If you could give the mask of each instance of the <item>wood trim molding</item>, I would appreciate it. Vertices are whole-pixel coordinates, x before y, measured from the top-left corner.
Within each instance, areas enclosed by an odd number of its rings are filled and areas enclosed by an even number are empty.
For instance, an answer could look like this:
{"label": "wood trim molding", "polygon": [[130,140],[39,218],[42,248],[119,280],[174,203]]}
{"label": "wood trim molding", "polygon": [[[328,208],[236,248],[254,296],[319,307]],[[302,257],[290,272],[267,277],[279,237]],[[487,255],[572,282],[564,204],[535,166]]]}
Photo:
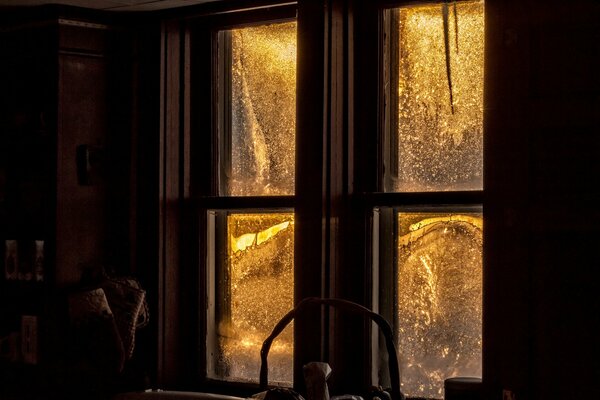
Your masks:
{"label": "wood trim molding", "polygon": [[180,163],[183,156],[180,141],[181,78],[181,31],[178,21],[169,21],[162,24],[161,53],[161,99],[159,175],[159,274],[158,347],[158,365],[157,378],[159,384],[167,385],[175,383],[178,378],[181,366],[180,359],[181,347],[179,337],[180,320],[177,315],[180,305],[179,290],[180,250],[180,236],[182,192],[180,180]]}

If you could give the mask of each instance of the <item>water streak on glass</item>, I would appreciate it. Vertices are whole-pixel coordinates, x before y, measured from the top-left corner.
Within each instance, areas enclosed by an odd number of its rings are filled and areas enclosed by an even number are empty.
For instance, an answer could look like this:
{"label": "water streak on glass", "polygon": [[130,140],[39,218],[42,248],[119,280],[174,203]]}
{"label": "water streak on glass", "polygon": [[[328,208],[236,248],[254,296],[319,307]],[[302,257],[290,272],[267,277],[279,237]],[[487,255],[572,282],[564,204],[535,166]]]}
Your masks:
{"label": "water streak on glass", "polygon": [[481,376],[482,326],[482,241],[483,223],[481,214],[456,214],[400,213],[398,217],[399,234],[398,253],[398,314],[397,334],[403,392],[410,397],[443,398],[443,387],[444,379],[455,376]]}
{"label": "water streak on glass", "polygon": [[294,193],[296,102],[296,22],[290,22],[231,30],[232,44],[232,155],[231,175],[229,179],[229,195],[239,196],[260,195],[290,195]]}
{"label": "water streak on glass", "polygon": [[483,1],[399,8],[394,11],[398,13],[399,44],[398,123],[398,170],[390,190],[401,192],[467,190],[481,190],[483,186],[483,106],[484,16]]}
{"label": "water streak on glass", "polygon": [[[260,364],[260,349],[265,338],[269,335],[279,319],[293,307],[293,253],[294,219],[292,213],[279,213],[249,214],[236,213],[229,215],[227,221],[228,237],[229,289],[229,317],[223,319],[219,327],[220,370],[224,371],[224,379],[239,381],[258,381]],[[288,384],[292,383],[293,328],[289,325],[275,341],[269,353],[269,379],[271,383],[276,382]]]}

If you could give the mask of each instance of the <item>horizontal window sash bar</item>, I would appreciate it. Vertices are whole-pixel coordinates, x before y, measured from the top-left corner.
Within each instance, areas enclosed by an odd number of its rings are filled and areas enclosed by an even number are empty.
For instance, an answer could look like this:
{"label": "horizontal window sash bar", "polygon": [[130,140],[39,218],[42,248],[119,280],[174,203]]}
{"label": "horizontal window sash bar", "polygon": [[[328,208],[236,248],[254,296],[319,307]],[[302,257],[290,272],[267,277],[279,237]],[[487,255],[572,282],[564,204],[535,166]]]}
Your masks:
{"label": "horizontal window sash bar", "polygon": [[[483,204],[484,196],[483,191],[450,191],[446,192],[383,193],[381,192],[357,194],[354,198],[355,204],[360,204],[367,207],[382,206],[440,205],[467,205],[471,204],[476,205]],[[294,208],[296,204],[295,196],[208,196],[206,197],[199,197],[192,201],[193,205],[199,208],[214,209],[219,210],[253,208]]]}
{"label": "horizontal window sash bar", "polygon": [[365,193],[358,196],[357,200],[362,204],[368,207],[383,206],[437,205],[454,205],[477,204],[483,204],[484,195],[482,191],[451,191],[447,192],[389,193]]}
{"label": "horizontal window sash bar", "polygon": [[[374,6],[380,9],[387,9],[404,7],[417,6],[427,5],[428,4],[433,5],[437,5],[441,4],[445,2],[445,0],[371,0],[370,6]],[[457,0],[458,3],[471,1],[469,0]]]}
{"label": "horizontal window sash bar", "polygon": [[217,210],[221,209],[225,210],[232,209],[259,208],[294,208],[295,204],[295,196],[234,196],[220,197],[212,196],[210,197],[201,197],[194,200],[193,204],[200,208],[213,209]]}

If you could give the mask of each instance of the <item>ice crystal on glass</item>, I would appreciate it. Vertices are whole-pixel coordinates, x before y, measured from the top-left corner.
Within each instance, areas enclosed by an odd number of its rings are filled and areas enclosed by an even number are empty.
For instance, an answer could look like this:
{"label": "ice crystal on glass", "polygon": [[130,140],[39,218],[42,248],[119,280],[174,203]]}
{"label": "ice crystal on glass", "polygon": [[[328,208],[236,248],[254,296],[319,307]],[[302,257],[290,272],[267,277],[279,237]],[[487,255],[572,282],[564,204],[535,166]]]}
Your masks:
{"label": "ice crystal on glass", "polygon": [[[257,381],[259,376],[260,360],[260,349],[263,342],[283,315],[293,307],[293,249],[294,221],[292,213],[266,213],[262,214],[242,213],[233,213],[227,216],[229,287],[224,289],[229,293],[229,308],[228,317],[222,320],[219,327],[219,344],[221,369],[225,371],[225,379],[236,380]],[[269,354],[269,382],[292,383],[293,328],[289,325],[274,342]]]}
{"label": "ice crystal on glass", "polygon": [[260,195],[290,195],[294,192],[296,103],[296,22],[281,23],[231,30],[232,54],[231,72],[232,76],[232,116],[231,133],[232,137],[231,174],[229,181],[229,194],[237,196]]}
{"label": "ice crystal on glass", "polygon": [[483,80],[484,24],[483,2],[477,1],[400,8],[396,9],[399,34],[398,87],[397,176],[392,177],[393,185],[389,190],[403,192],[463,190],[481,190],[483,170]]}
{"label": "ice crystal on glass", "polygon": [[398,246],[398,267],[397,286],[398,290],[397,333],[403,392],[412,397],[443,398],[443,379],[454,376],[481,376],[482,322],[482,219],[480,214],[448,214],[400,213],[398,219],[400,235]]}

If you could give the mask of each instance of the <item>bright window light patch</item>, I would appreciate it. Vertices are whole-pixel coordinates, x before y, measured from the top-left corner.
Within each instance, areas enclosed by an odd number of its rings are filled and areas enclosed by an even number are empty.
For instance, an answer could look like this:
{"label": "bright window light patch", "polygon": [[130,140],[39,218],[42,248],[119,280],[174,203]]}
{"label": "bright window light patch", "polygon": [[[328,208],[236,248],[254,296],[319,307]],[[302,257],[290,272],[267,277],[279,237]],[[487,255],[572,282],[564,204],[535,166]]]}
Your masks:
{"label": "bright window light patch", "polygon": [[229,195],[240,196],[277,195],[294,195],[295,160],[296,94],[296,22],[288,22],[231,30],[231,175],[229,179]]}
{"label": "bright window light patch", "polygon": [[[239,381],[258,381],[260,364],[260,350],[263,342],[283,315],[293,307],[293,252],[294,218],[292,213],[278,213],[229,213],[226,220],[227,232],[226,278],[222,279],[220,291],[225,301],[221,307],[218,328],[218,373],[221,379]],[[270,381],[289,385],[292,381],[293,327],[287,327],[274,343],[269,355],[269,371]]]}
{"label": "bright window light patch", "polygon": [[393,52],[392,74],[396,74],[397,105],[395,121],[392,128],[392,175],[389,191],[402,192],[474,190],[483,189],[483,98],[484,40],[484,9],[482,1],[458,1],[422,6],[409,6],[393,10],[393,31],[397,33],[391,46],[398,46],[398,51]]}
{"label": "bright window light patch", "polygon": [[481,213],[434,213],[402,212],[398,214],[397,315],[397,334],[403,392],[410,397],[443,398],[443,387],[444,379],[455,376],[481,376],[482,322],[482,259],[483,223]]}

